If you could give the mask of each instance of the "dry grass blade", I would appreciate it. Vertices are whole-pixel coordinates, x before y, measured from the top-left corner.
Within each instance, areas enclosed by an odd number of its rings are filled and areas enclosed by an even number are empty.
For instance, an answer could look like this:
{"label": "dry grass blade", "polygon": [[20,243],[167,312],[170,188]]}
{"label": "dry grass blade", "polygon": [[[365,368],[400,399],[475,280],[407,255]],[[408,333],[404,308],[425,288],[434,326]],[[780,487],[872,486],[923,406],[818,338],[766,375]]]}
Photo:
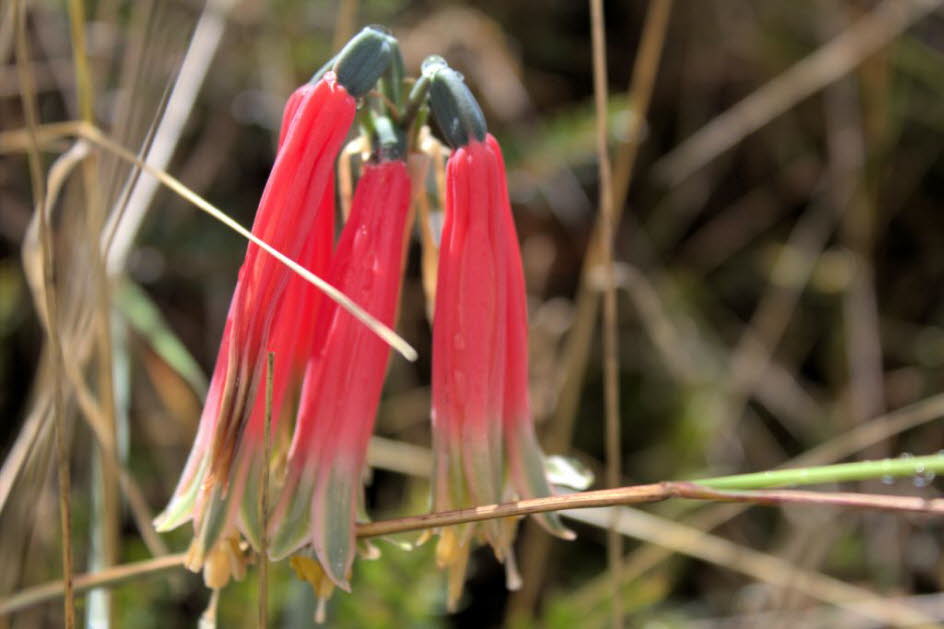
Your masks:
{"label": "dry grass blade", "polygon": [[[41,243],[41,224],[44,219],[48,224],[52,219],[52,210],[56,205],[63,187],[74,169],[88,156],[90,147],[87,141],[79,140],[57,158],[51,165],[46,181],[46,190],[42,206],[37,205],[24,237],[22,248],[22,261],[25,274],[42,322],[45,328],[50,325],[50,318],[45,305],[46,301],[44,279],[43,249]],[[5,503],[5,497],[0,491],[0,509]],[[39,213],[43,212],[43,219]]]}
{"label": "dry grass blade", "polygon": [[[602,216],[598,216],[581,269],[581,279],[576,298],[577,306],[575,321],[568,335],[562,358],[565,374],[560,395],[548,435],[547,446],[550,451],[562,451],[568,447],[576,414],[599,304],[599,289],[595,280],[602,259]],[[632,82],[628,90],[631,126],[627,131],[627,139],[618,149],[617,168],[614,185],[618,186],[613,195],[615,218],[617,223],[622,214],[640,144],[640,137],[646,116],[662,51],[671,8],[671,0],[654,0],[649,8],[638,55],[634,65]]]}
{"label": "dry grass blade", "polygon": [[[591,240],[582,263],[580,284],[577,291],[575,320],[568,334],[561,358],[564,373],[556,406],[545,439],[546,448],[552,452],[564,452],[569,448],[584,380],[599,304],[599,289],[594,279],[602,259],[602,215],[598,215]],[[625,139],[617,148],[613,179],[613,202],[614,222],[618,223],[625,205],[660,60],[672,6],[672,0],[650,0],[628,92],[628,110],[630,122]],[[510,622],[531,611],[538,597],[539,584],[545,571],[550,539],[529,524],[522,554],[523,588],[513,596],[508,615]]]}
{"label": "dry grass blade", "polygon": [[[620,483],[622,456],[619,399],[619,342],[617,322],[616,284],[613,247],[616,225],[613,197],[611,169],[608,145],[607,112],[607,72],[605,26],[602,0],[590,0],[598,167],[600,238],[600,255],[606,279],[603,300],[603,359],[605,414],[606,478],[608,487],[617,487]],[[620,595],[622,548],[622,537],[615,529],[615,519],[607,535],[608,567],[612,581],[611,624],[615,629],[623,626],[623,608]]]}
{"label": "dry grass blade", "polygon": [[677,185],[749,135],[811,95],[848,73],[873,53],[887,45],[913,24],[939,7],[942,0],[884,0],[881,4],[842,33],[741,101],[712,120],[653,166],[657,177],[669,186]]}
{"label": "dry grass blade", "polygon": [[132,153],[114,142],[96,127],[87,125],[79,128],[80,134],[90,141],[134,164],[146,171],[174,192],[195,206],[267,252],[324,293],[407,359],[413,361],[417,356],[416,351],[392,330],[365,311],[341,292],[327,282],[260,239],[221,210],[190,190],[174,177],[142,161]]}
{"label": "dry grass blade", "polygon": [[[145,543],[151,553],[157,555],[165,555],[168,551],[164,543],[154,531],[151,522],[153,518],[142,491],[135,480],[120,463],[112,448],[107,448],[109,423],[106,414],[88,388],[76,362],[67,360],[63,365],[66,377],[72,387],[82,413],[92,430],[93,435],[105,454],[104,467],[118,474],[118,480],[126,496],[130,510]],[[46,312],[42,252],[40,240],[40,215],[37,207],[26,234],[23,246],[23,263],[26,276],[45,327],[49,327],[49,318]],[[47,187],[43,211],[47,222],[52,220],[52,208],[56,205],[63,187],[72,172],[89,154],[89,143],[81,138],[67,151],[58,157],[50,168],[46,183]],[[5,506],[14,482],[26,461],[26,456],[7,457],[0,474],[0,511]],[[35,433],[28,431],[21,434],[25,445],[35,441]],[[28,448],[16,449],[26,453]]]}
{"label": "dry grass blade", "polygon": [[[161,171],[165,170],[179,141],[200,89],[209,70],[210,64],[220,45],[225,28],[227,15],[235,0],[208,0],[198,20],[172,90],[169,96],[164,114],[156,128],[146,156],[142,161]],[[103,236],[109,244],[108,255],[108,268],[110,273],[116,273],[123,269],[136,234],[158,187],[158,179],[151,177],[141,177],[133,181],[126,203],[122,204],[119,211],[112,214]]]}
{"label": "dry grass blade", "polygon": [[[875,418],[849,431],[831,439],[787,462],[779,468],[824,465],[843,459],[893,436],[917,427],[944,416],[944,393]],[[624,566],[624,584],[640,577],[676,552],[667,546],[650,545],[626,555]],[[714,529],[742,513],[747,505],[717,505],[693,516],[687,525],[705,531]],[[609,585],[591,581],[574,595],[583,608],[589,609],[599,605],[604,592],[608,592]]]}
{"label": "dry grass blade", "polygon": [[[165,572],[183,567],[186,553],[181,553],[152,559],[120,565],[98,573],[76,576],[74,583],[75,593],[82,593],[98,587],[113,587],[128,581],[148,576],[155,576]],[[63,581],[56,581],[27,589],[19,592],[0,602],[0,616],[8,615],[16,612],[63,596]]]}
{"label": "dry grass blade", "polygon": [[[89,564],[99,570],[116,565],[121,552],[120,511],[117,442],[118,429],[113,377],[113,346],[111,334],[111,300],[109,283],[100,242],[105,213],[99,182],[100,170],[97,155],[93,153],[81,165],[85,206],[87,242],[93,243],[91,254],[91,268],[94,279],[94,341],[96,356],[98,398],[104,422],[104,429],[93,452],[96,472],[99,481],[93,494],[93,503],[98,503],[92,524],[92,534],[95,538]],[[75,74],[75,84],[80,119],[93,125],[94,89],[93,80],[89,65],[85,34],[86,20],[83,0],[69,0],[68,9]],[[107,590],[94,592],[89,602],[87,616],[89,624],[113,624],[115,616],[114,602]]]}
{"label": "dry grass blade", "polygon": [[26,20],[26,2],[22,0],[16,3],[15,17],[17,66],[20,71],[21,97],[30,141],[27,153],[34,200],[39,216],[39,233],[42,251],[44,303],[48,323],[46,331],[51,354],[51,368],[53,387],[52,413],[54,422],[57,457],[61,551],[64,591],[64,625],[68,629],[75,626],[70,492],[71,486],[64,406],[64,396],[59,375],[63,362],[58,326],[52,234],[46,216],[46,206],[42,167],[36,137],[36,130],[39,120],[35,88],[29,69],[30,59]]}
{"label": "dry grass blade", "polygon": [[75,120],[68,121],[38,124],[34,130],[33,136],[28,129],[15,129],[0,132],[0,153],[9,153],[28,152],[32,144],[31,138],[35,137],[36,146],[40,149],[47,149],[66,138],[80,134],[86,122]]}
{"label": "dry grass blade", "polygon": [[[817,573],[803,570],[780,558],[747,548],[692,527],[636,510],[621,508],[618,523],[620,532],[628,536],[736,571],[763,582],[799,590],[811,597],[849,610],[861,616],[879,620],[892,626],[934,626],[933,619],[905,605],[894,603],[869,591]],[[612,516],[607,509],[567,512],[569,518],[597,526],[606,526]]]}
{"label": "dry grass blade", "polygon": [[155,531],[152,523],[154,518],[143,491],[137,481],[118,459],[115,449],[106,447],[108,436],[108,421],[104,412],[89,389],[75,362],[67,361],[64,366],[66,378],[71,386],[83,417],[90,428],[93,436],[103,453],[103,465],[109,473],[116,474],[134,520],[142,539],[150,552],[156,556],[166,555],[169,551],[161,538]]}

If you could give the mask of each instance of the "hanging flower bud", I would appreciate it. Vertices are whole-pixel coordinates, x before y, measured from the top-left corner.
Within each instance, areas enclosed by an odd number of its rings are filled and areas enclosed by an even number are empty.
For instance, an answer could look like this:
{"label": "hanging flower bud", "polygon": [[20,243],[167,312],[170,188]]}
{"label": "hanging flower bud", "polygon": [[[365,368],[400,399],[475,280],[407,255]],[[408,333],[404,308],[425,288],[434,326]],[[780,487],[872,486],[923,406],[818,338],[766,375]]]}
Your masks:
{"label": "hanging flower bud", "polygon": [[[390,353],[389,347],[342,309],[326,302],[317,328],[325,333],[325,341],[318,354],[308,362],[282,493],[270,523],[270,554],[277,560],[309,544],[328,578],[342,588],[349,589],[348,580],[355,552],[355,517],[367,450]],[[385,159],[383,150],[379,161],[365,164],[355,192],[350,215],[339,240],[327,279],[385,324],[392,325],[397,313],[411,196],[410,178],[405,163],[399,159]]]}
{"label": "hanging flower bud", "polygon": [[[499,144],[487,131],[480,108],[459,75],[438,58],[430,58],[422,69],[430,81],[430,105],[443,134],[454,149],[447,163],[445,213],[440,249],[433,330],[432,412],[434,457],[434,510],[441,511],[500,502],[515,494],[526,499],[551,495],[542,457],[534,432],[528,395],[527,312],[522,263],[508,197],[504,164]],[[449,599],[452,607],[460,592],[471,539],[475,534],[484,537],[507,567],[509,588],[520,582],[511,556],[514,522],[490,521],[442,530],[437,556],[439,564],[449,570]],[[554,513],[537,516],[549,531],[563,538],[573,538]]]}
{"label": "hanging flower bud", "polygon": [[[193,518],[196,534],[188,556],[188,567],[197,571],[218,543],[235,538],[238,525],[253,543],[258,536],[258,524],[250,516],[237,521],[240,504],[252,502],[252,508],[242,510],[245,517],[255,506],[255,495],[243,497],[249,475],[257,479],[262,459],[264,357],[269,350],[275,352],[273,423],[278,419],[289,383],[298,380],[297,370],[315,341],[307,342],[297,333],[304,319],[317,309],[319,300],[305,290],[290,286],[293,272],[253,243],[249,244],[232,299],[211,384],[193,449],[171,502],[155,522],[159,530],[169,530]],[[390,60],[390,37],[370,27],[354,38],[336,57],[330,70],[293,94],[285,110],[277,157],[259,204],[252,233],[317,274],[325,274],[333,232],[334,162],[356,113],[356,99],[371,88]]]}

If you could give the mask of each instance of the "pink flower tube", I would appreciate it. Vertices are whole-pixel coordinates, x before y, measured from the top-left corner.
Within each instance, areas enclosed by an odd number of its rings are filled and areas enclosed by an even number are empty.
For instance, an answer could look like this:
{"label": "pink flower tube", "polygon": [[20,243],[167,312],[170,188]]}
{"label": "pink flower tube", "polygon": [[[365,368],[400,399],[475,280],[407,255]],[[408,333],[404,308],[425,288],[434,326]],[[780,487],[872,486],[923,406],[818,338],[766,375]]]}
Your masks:
{"label": "pink flower tube", "polygon": [[[338,306],[324,303],[317,328],[325,334],[324,344],[307,365],[296,426],[289,453],[285,483],[270,524],[272,530],[270,551],[273,559],[281,558],[309,544],[326,575],[336,584],[346,589],[355,551],[355,515],[368,442],[372,431],[390,353],[390,347]],[[357,186],[350,215],[338,243],[328,275],[329,281],[385,324],[392,325],[397,313],[411,195],[410,179],[405,163],[399,159],[366,164]]]}
{"label": "pink flower tube", "polygon": [[[291,384],[300,380],[300,371],[316,341],[312,325],[321,301],[286,266],[250,242],[233,294],[216,364],[194,445],[169,506],[155,521],[160,532],[194,520],[195,537],[188,556],[187,566],[198,571],[213,549],[230,555],[238,527],[254,543],[261,525],[253,517],[261,458],[264,411],[264,369],[266,353],[275,352],[273,422],[277,421]],[[332,69],[315,82],[297,89],[287,104],[280,134],[280,147],[253,224],[252,233],[321,276],[326,273],[334,227],[334,164],[356,112],[356,97],[369,90],[389,61],[389,36],[366,28],[338,54]],[[232,571],[211,569],[204,576],[213,588],[223,585]],[[248,494],[245,489],[248,477],[253,476]]]}
{"label": "pink flower tube", "polygon": [[[533,428],[528,389],[528,330],[525,285],[521,258],[508,196],[504,162],[498,142],[486,132],[481,110],[459,76],[437,59],[423,67],[431,81],[430,96],[433,112],[454,151],[447,162],[445,212],[440,248],[433,332],[432,412],[434,457],[433,504],[435,511],[459,509],[504,501],[514,496],[529,498],[552,495]],[[454,605],[461,590],[471,537],[478,535],[489,541],[498,559],[507,565],[509,588],[519,583],[511,550],[515,527],[513,521],[490,520],[442,530],[437,553],[439,564],[449,569],[449,602]],[[569,539],[573,537],[554,513],[535,516],[551,533]]]}

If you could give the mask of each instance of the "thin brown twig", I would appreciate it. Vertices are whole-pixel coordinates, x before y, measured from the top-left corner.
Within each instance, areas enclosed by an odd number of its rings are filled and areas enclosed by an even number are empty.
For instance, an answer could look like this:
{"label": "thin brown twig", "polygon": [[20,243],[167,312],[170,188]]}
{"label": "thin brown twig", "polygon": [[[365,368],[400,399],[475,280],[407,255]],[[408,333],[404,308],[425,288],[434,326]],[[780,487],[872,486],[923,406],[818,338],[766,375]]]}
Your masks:
{"label": "thin brown twig", "polygon": [[[619,487],[621,472],[621,442],[619,396],[619,370],[616,286],[613,253],[615,222],[607,126],[607,74],[605,24],[602,0],[590,0],[596,128],[600,201],[599,208],[601,243],[600,253],[607,278],[603,298],[603,357],[605,416],[606,478],[608,487]],[[611,624],[616,629],[623,626],[623,608],[619,594],[621,579],[622,537],[616,529],[614,521],[607,534],[607,549],[608,567],[612,581]]]}
{"label": "thin brown twig", "polygon": [[16,2],[15,17],[17,63],[20,70],[21,96],[27,130],[30,140],[27,153],[34,200],[39,216],[39,228],[42,254],[45,307],[48,318],[47,335],[52,356],[51,365],[53,388],[53,416],[57,454],[57,465],[63,583],[64,626],[68,629],[75,627],[72,551],[69,456],[67,444],[63,393],[59,375],[63,361],[59,336],[55,289],[54,256],[51,229],[46,218],[43,173],[36,135],[39,119],[33,78],[28,69],[30,62],[30,54],[26,30],[26,1]]}
{"label": "thin brown twig", "polygon": [[785,489],[740,491],[716,490],[686,481],[667,481],[657,483],[591,491],[475,507],[461,510],[433,513],[362,524],[357,527],[357,536],[368,538],[499,518],[516,517],[551,511],[604,507],[660,502],[672,498],[713,501],[740,502],[763,505],[798,504],[824,505],[898,511],[944,514],[944,498],[925,499],[920,497],[840,492],[821,492]]}
{"label": "thin brown twig", "polygon": [[[619,506],[657,502],[673,498],[698,500],[738,502],[763,505],[802,504],[944,515],[944,498],[929,499],[918,497],[780,489],[741,491],[720,491],[686,481],[665,482],[592,491],[483,506],[454,511],[432,513],[358,525],[356,534],[362,539],[500,518],[519,517],[542,512]],[[93,574],[79,575],[75,580],[75,592],[84,592],[92,588],[112,586],[140,577],[154,574],[183,565],[186,553],[182,553],[119,566]],[[26,589],[0,601],[0,617],[61,596],[63,592],[62,580]]]}
{"label": "thin brown twig", "polygon": [[358,0],[340,0],[338,10],[336,17],[333,44],[333,50],[340,50],[343,45],[353,36],[354,32],[358,7]]}
{"label": "thin brown twig", "polygon": [[618,146],[613,169],[614,210],[618,216],[627,199],[639,147],[642,141],[646,115],[649,109],[672,8],[672,0],[650,0],[637,55],[634,63],[632,79],[628,92],[628,106],[630,110],[631,118],[625,141]]}
{"label": "thin brown twig", "polygon": [[82,129],[87,123],[77,120],[37,124],[32,134],[28,129],[16,129],[4,131],[0,131],[0,154],[18,152],[28,153],[33,145],[30,138],[35,138],[35,147],[43,149],[47,148],[51,145],[71,136],[80,135]]}
{"label": "thin brown twig", "polygon": [[127,161],[135,164],[164,185],[196,207],[264,250],[313,285],[366,326],[386,343],[408,360],[415,361],[417,357],[416,350],[390,328],[365,311],[348,297],[329,283],[274,248],[234,220],[227,214],[182,184],[178,179],[140,159],[123,146],[113,140],[96,126],[82,123],[78,125],[75,130],[78,135]]}
{"label": "thin brown twig", "polygon": [[[563,355],[565,377],[546,441],[549,451],[563,451],[569,446],[587,363],[593,328],[597,316],[599,289],[594,279],[601,260],[601,217],[597,218],[581,270],[581,281],[575,300],[577,304],[574,323],[569,333]],[[639,53],[634,65],[632,82],[628,91],[628,103],[631,113],[627,139],[618,149],[614,179],[613,207],[616,223],[620,220],[633,176],[633,169],[662,51],[672,5],[672,0],[652,0],[643,30]]]}
{"label": "thin brown twig", "polygon": [[[167,571],[183,567],[186,556],[186,552],[120,565],[91,574],[77,575],[74,580],[74,592],[80,594],[99,587],[113,587],[128,581],[148,576],[154,576]],[[0,616],[8,615],[63,596],[64,589],[62,579],[22,590],[0,601]]]}
{"label": "thin brown twig", "polygon": [[[568,450],[576,416],[599,306],[599,286],[594,279],[601,260],[601,217],[598,217],[583,261],[580,284],[575,298],[576,312],[561,355],[564,375],[553,414],[544,440],[548,451],[561,452]],[[615,222],[619,221],[625,206],[660,61],[672,7],[672,0],[650,0],[627,94],[629,122],[624,141],[618,143],[613,171],[613,207]],[[551,538],[529,522],[522,549],[524,577],[522,589],[513,596],[508,611],[509,622],[514,622],[535,607],[540,579],[545,572]]]}
{"label": "thin brown twig", "polygon": [[[718,565],[760,581],[782,588],[798,589],[811,597],[854,612],[858,615],[877,620],[881,626],[935,627],[932,618],[905,604],[895,604],[888,599],[868,590],[819,573],[802,569],[781,558],[746,547],[686,525],[636,509],[620,508],[619,529],[624,535],[663,547],[670,552],[679,553]],[[611,515],[601,510],[572,511],[567,515],[575,520],[597,526],[605,526]]]}
{"label": "thin brown twig", "polygon": [[[944,415],[944,394],[940,394],[875,418],[817,446],[801,455],[782,464],[777,469],[828,464],[842,459],[895,435],[922,425]],[[647,545],[624,557],[624,585],[653,569],[677,550],[655,545]],[[688,526],[697,527],[701,530],[709,531],[729,521],[742,512],[746,505],[730,505],[715,505],[710,509],[699,513],[691,519]],[[574,597],[587,609],[597,606],[605,589],[601,580],[583,586]]]}

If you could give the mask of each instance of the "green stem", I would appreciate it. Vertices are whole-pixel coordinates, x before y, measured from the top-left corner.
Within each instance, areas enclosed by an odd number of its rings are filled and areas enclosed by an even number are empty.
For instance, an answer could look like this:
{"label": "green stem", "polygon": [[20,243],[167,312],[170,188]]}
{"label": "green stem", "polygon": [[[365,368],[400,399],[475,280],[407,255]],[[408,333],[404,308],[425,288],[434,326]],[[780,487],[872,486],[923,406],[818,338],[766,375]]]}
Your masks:
{"label": "green stem", "polygon": [[395,126],[389,117],[385,116],[372,116],[372,122],[374,131],[376,138],[376,143],[374,146],[374,151],[381,161],[390,160],[403,159],[405,154],[405,137],[402,131]]}
{"label": "green stem", "polygon": [[405,71],[403,58],[396,40],[392,39],[390,42],[391,52],[391,61],[385,72],[381,77],[380,82],[380,91],[395,108],[395,111],[389,112],[395,120],[403,109],[402,97],[403,85]]}
{"label": "green stem", "polygon": [[413,84],[399,122],[404,125],[410,125],[426,105],[430,86],[431,80],[429,75],[421,75]]}
{"label": "green stem", "polygon": [[786,469],[694,480],[694,483],[715,489],[734,489],[745,490],[798,485],[804,485],[873,479],[882,478],[910,477],[923,478],[925,483],[938,474],[944,474],[944,454],[857,462],[805,468]]}

